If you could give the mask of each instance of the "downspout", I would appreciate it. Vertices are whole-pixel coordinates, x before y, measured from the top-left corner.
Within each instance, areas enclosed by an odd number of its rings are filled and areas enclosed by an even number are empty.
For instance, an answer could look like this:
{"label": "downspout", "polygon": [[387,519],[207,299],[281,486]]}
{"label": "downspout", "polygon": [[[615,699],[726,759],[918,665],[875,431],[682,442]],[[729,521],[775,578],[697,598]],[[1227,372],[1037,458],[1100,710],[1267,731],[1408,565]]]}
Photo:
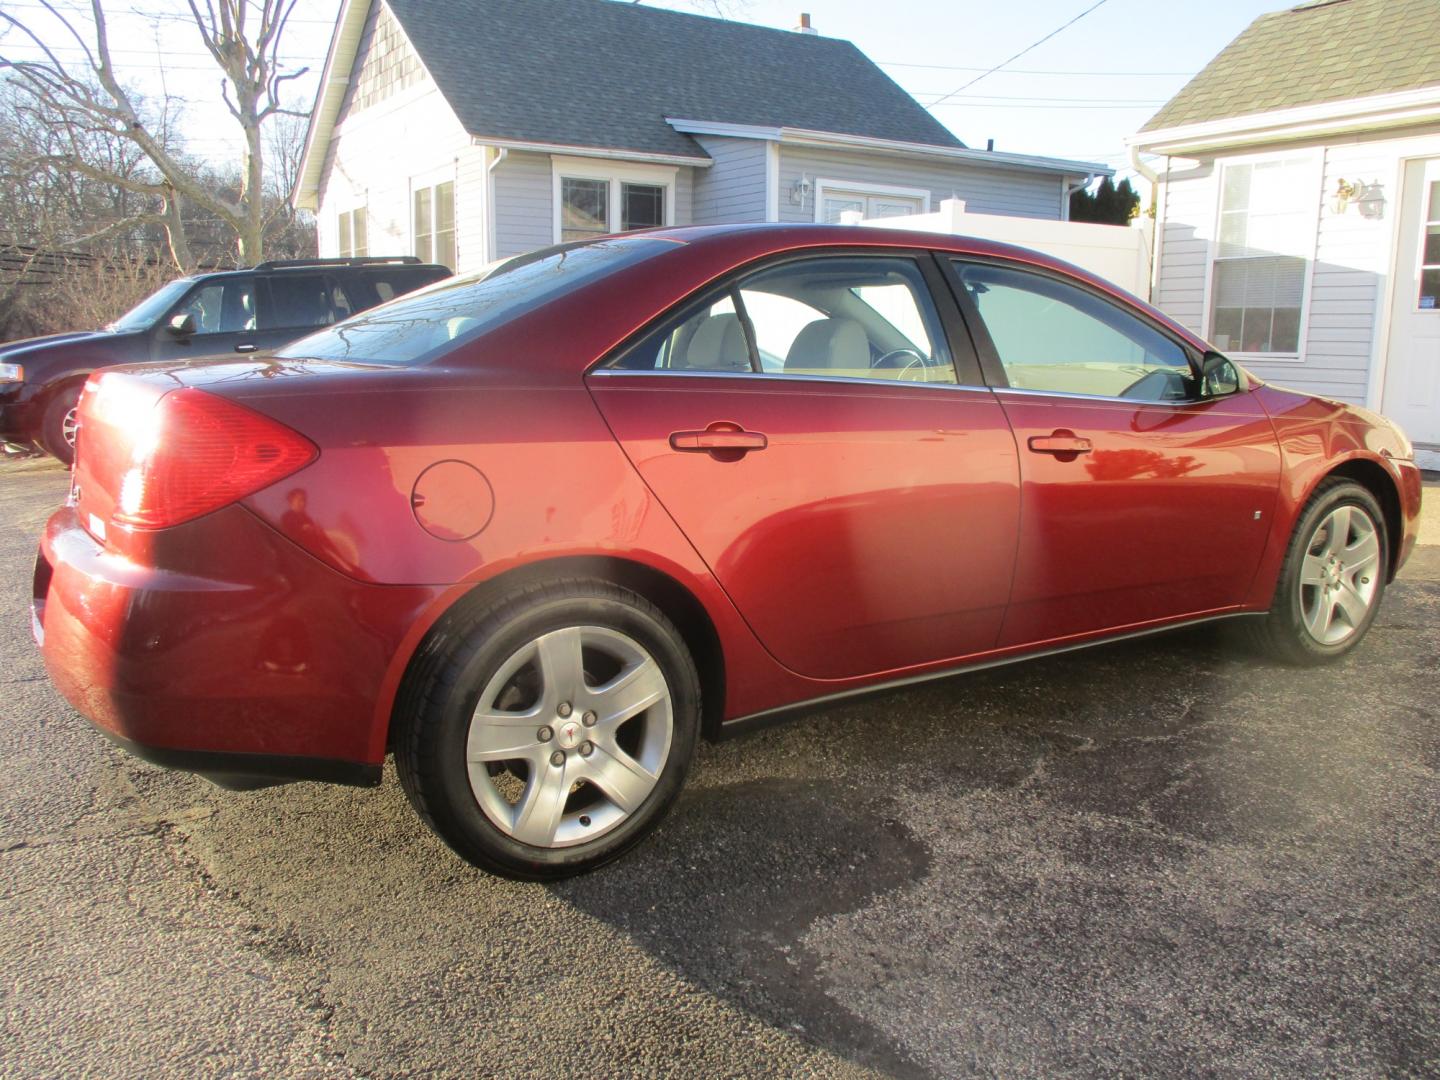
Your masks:
{"label": "downspout", "polygon": [[494,157],[489,160],[486,167],[485,195],[486,203],[486,262],[492,262],[498,258],[498,223],[496,219],[496,204],[494,186],[494,171],[508,156],[508,147],[493,148]]}
{"label": "downspout", "polygon": [[[1158,239],[1161,227],[1158,211],[1158,194],[1161,175],[1144,162],[1138,145],[1132,144],[1130,148],[1130,160],[1136,171],[1151,184],[1151,204],[1148,212],[1151,222],[1151,232],[1149,248],[1149,264],[1150,272],[1148,276],[1146,300],[1153,303],[1156,277],[1158,270],[1157,253]],[[1166,172],[1168,176],[1169,167],[1167,156]]]}
{"label": "downspout", "polygon": [[1062,186],[1061,221],[1070,221],[1070,202],[1073,195],[1088,186],[1098,174],[1090,174],[1078,183],[1067,188]]}

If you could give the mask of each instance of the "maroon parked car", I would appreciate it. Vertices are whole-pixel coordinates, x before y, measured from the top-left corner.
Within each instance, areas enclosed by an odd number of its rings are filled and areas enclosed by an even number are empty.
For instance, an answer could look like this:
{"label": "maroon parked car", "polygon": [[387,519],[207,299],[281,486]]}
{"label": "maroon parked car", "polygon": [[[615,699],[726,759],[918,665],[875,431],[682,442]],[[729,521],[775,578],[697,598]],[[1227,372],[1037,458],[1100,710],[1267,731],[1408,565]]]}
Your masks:
{"label": "maroon parked car", "polygon": [[637,843],[676,798],[700,736],[716,737],[807,704],[1199,621],[1245,615],[1262,646],[1292,664],[1331,661],[1357,646],[1415,540],[1421,487],[1409,442],[1391,423],[1358,408],[1265,385],[1155,310],[1087,274],[1034,252],[963,238],[839,226],[677,228],[550,249],[398,299],[259,359],[130,367],[94,376],[83,396],[73,493],[47,525],[34,574],[34,627],[53,681],[81,713],[139,755],[241,787],[296,778],[375,785],[389,751],[414,807],[459,855],[497,873],[547,879],[595,867]]}

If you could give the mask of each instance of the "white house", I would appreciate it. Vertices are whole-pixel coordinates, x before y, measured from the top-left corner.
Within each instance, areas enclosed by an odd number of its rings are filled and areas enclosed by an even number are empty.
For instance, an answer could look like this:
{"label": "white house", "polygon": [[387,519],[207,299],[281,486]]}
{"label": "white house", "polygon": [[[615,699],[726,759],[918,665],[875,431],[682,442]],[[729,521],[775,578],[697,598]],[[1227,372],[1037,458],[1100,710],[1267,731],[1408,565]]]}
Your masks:
{"label": "white house", "polygon": [[1136,154],[1157,155],[1157,248],[1153,300],[1158,306],[1266,379],[1376,408],[1400,422],[1415,441],[1423,467],[1440,469],[1440,4],[1433,0],[1320,0],[1259,17],[1129,140]]}
{"label": "white house", "polygon": [[807,23],[794,33],[610,0],[347,0],[341,6],[307,140],[296,203],[317,211],[321,255],[416,254],[462,270],[559,241],[656,225],[755,221],[836,221],[849,210],[871,217],[923,213],[949,198],[963,199],[971,212],[1064,219],[1072,189],[1111,170],[1096,164],[967,148],[850,43],[817,35]]}

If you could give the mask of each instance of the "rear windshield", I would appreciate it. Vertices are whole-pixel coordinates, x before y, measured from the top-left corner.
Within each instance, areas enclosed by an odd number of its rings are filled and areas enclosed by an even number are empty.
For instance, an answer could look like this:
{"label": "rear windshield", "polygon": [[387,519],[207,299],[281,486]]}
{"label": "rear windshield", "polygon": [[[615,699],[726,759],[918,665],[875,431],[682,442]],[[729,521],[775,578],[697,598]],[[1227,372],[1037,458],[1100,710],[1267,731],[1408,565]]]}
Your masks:
{"label": "rear windshield", "polygon": [[180,278],[168,283],[142,301],[129,311],[107,326],[108,330],[122,332],[147,329],[180,298],[193,282],[194,278]]}
{"label": "rear windshield", "polygon": [[559,295],[671,248],[675,241],[636,237],[558,246],[492,264],[473,274],[447,279],[295,341],[277,353],[281,358],[337,360],[408,366],[429,361],[552,300]]}

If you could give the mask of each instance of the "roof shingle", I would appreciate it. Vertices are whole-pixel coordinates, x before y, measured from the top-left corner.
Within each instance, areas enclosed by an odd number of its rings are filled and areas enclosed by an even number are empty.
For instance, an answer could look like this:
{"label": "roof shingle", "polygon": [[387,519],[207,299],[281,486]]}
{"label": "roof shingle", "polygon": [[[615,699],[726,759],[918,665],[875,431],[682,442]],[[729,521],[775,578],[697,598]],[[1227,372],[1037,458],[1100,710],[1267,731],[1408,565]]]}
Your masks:
{"label": "roof shingle", "polygon": [[466,131],[476,136],[705,158],[695,141],[666,124],[665,117],[772,127],[782,126],[951,147],[964,145],[849,42],[610,0],[386,0]]}
{"label": "roof shingle", "polygon": [[1440,0],[1317,0],[1257,18],[1143,126],[1144,132],[1256,113],[1440,85]]}

